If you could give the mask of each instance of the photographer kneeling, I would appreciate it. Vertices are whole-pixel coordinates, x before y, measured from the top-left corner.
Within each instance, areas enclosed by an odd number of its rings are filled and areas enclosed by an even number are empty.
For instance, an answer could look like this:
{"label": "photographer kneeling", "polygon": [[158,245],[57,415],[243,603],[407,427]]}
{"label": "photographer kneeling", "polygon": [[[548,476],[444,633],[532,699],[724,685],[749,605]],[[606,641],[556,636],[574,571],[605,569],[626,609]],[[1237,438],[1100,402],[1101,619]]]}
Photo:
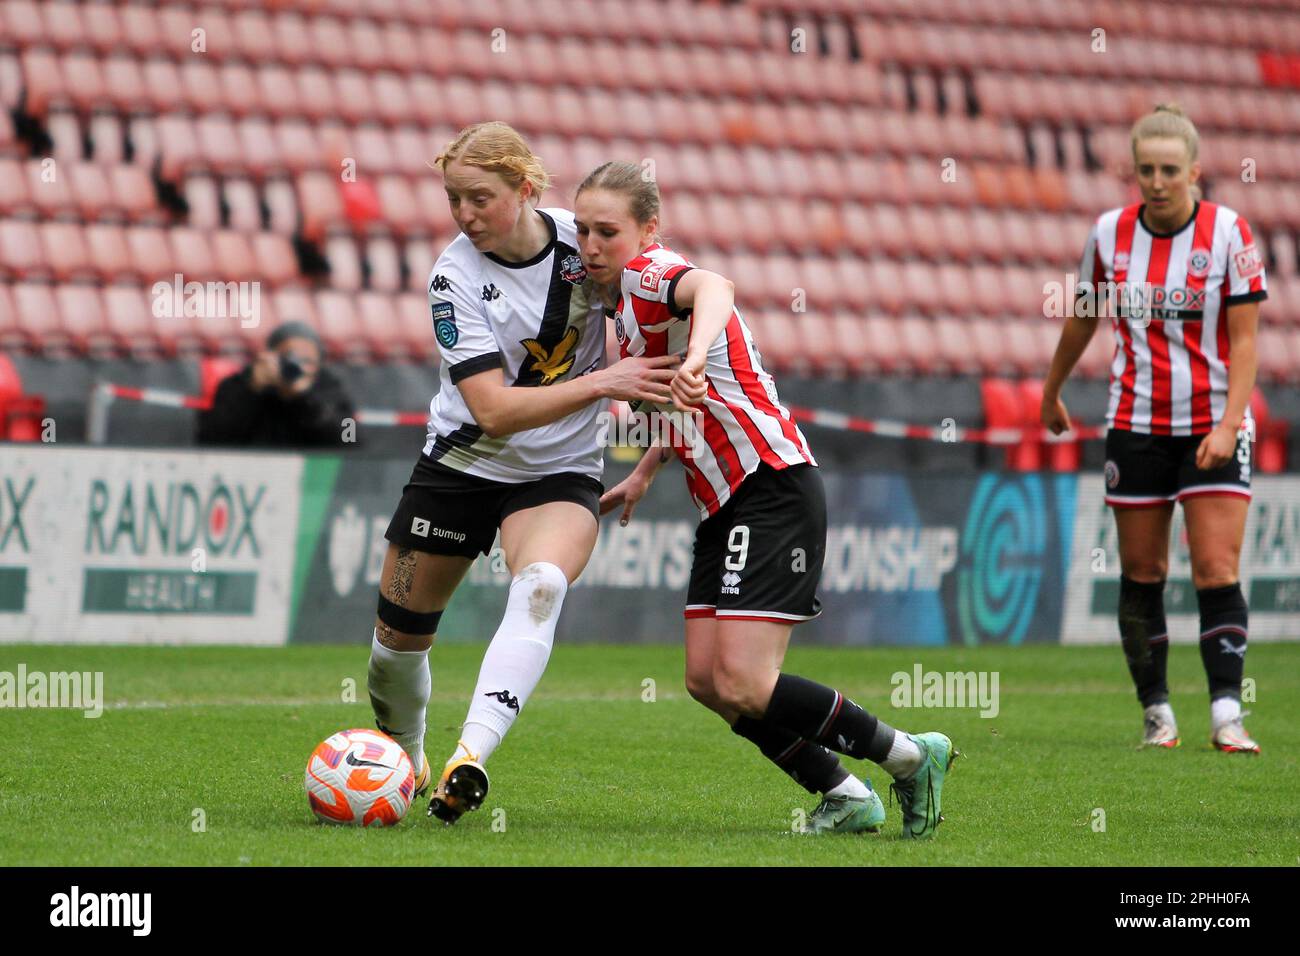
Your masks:
{"label": "photographer kneeling", "polygon": [[300,447],[343,446],[344,419],[355,417],[353,404],[338,378],[322,365],[323,347],[313,328],[301,322],[287,322],[277,327],[267,339],[266,347],[246,368],[220,381],[210,409],[199,414],[197,443],[257,447]]}

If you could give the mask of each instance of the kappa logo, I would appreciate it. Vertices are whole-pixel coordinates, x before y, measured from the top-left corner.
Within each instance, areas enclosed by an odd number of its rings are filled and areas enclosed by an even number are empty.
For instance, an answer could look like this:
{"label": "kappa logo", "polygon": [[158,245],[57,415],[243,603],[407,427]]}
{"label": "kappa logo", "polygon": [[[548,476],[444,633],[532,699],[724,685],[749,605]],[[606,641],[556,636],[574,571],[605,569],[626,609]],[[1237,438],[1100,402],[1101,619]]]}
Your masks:
{"label": "kappa logo", "polygon": [[509,709],[513,710],[518,713],[520,710],[520,706],[517,697],[510,694],[508,689],[503,691],[485,693],[484,696],[492,697]]}
{"label": "kappa logo", "polygon": [[489,302],[500,298],[502,294],[500,290],[493,284],[488,284],[483,286],[481,295],[483,300]]}
{"label": "kappa logo", "polygon": [[1210,251],[1203,248],[1199,248],[1192,251],[1188,259],[1187,272],[1190,277],[1201,278],[1207,276],[1210,270],[1212,261]]}
{"label": "kappa logo", "polygon": [[560,276],[563,280],[572,284],[580,284],[586,280],[587,273],[579,255],[574,254],[566,257],[560,263]]}
{"label": "kappa logo", "polygon": [[575,360],[574,350],[580,339],[581,334],[577,327],[569,326],[560,340],[549,352],[544,345],[536,339],[525,339],[520,341],[531,357],[531,364],[523,370],[541,373],[542,378],[540,384],[544,386],[551,384],[571,370]]}
{"label": "kappa logo", "polygon": [[1252,243],[1234,255],[1234,261],[1237,271],[1243,279],[1253,278],[1261,274],[1263,270],[1263,262],[1257,247]]}
{"label": "kappa logo", "polygon": [[662,279],[669,266],[667,263],[653,262],[642,270],[639,282],[641,288],[652,293],[657,293]]}
{"label": "kappa logo", "polygon": [[444,276],[439,274],[434,276],[430,284],[430,291],[439,292],[445,292],[451,288],[451,282]]}

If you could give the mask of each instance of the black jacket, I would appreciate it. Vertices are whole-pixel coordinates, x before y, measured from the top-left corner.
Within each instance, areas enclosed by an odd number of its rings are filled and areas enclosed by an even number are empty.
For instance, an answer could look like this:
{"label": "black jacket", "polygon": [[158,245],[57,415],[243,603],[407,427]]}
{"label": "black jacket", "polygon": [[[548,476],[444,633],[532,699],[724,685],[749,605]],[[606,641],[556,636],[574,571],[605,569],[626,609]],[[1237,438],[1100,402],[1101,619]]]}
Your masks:
{"label": "black jacket", "polygon": [[251,366],[222,380],[215,393],[211,409],[200,413],[197,430],[198,444],[285,448],[316,447],[350,447],[343,440],[344,418],[355,418],[354,405],[338,378],[326,368],[320,369],[313,386],[301,396],[286,401],[273,389],[258,394],[251,389]]}

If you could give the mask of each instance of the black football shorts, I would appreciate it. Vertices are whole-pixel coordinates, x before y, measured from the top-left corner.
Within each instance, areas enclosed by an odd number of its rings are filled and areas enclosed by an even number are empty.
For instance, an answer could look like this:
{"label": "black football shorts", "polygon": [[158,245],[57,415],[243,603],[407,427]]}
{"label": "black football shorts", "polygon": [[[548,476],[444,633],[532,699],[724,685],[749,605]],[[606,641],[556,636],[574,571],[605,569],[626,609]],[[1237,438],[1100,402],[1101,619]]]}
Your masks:
{"label": "black football shorts", "polygon": [[1249,499],[1253,449],[1248,429],[1239,430],[1236,452],[1228,462],[1218,468],[1204,471],[1196,466],[1197,449],[1205,438],[1205,434],[1182,436],[1144,434],[1113,428],[1108,430],[1105,442],[1106,459],[1104,467],[1105,502],[1112,507],[1148,507],[1201,495],[1233,495]]}
{"label": "black football shorts", "polygon": [[501,522],[511,513],[554,501],[571,501],[586,507],[597,519],[603,487],[596,479],[579,473],[563,472],[520,483],[500,482],[459,472],[421,454],[384,537],[399,546],[433,554],[472,557],[489,552]]}
{"label": "black football shorts", "polygon": [[813,619],[822,612],[816,593],[824,561],[827,523],[824,487],[817,467],[805,463],[778,470],[764,464],[746,478],[723,506],[697,527],[685,618],[714,617],[720,620],[758,620],[789,624]]}

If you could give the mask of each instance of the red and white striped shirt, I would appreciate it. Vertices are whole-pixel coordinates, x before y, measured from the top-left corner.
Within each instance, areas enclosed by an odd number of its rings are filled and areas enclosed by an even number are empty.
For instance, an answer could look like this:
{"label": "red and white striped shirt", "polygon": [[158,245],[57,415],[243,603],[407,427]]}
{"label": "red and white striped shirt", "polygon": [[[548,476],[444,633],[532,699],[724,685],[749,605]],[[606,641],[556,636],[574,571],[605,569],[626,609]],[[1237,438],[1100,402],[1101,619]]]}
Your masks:
{"label": "red and white striped shirt", "polygon": [[[778,470],[801,463],[816,464],[805,438],[779,400],[772,376],[763,369],[756,344],[739,311],[734,309],[729,321],[708,350],[705,372],[708,386],[699,433],[703,439],[694,450],[683,442],[679,431],[674,430],[674,450],[684,465],[690,492],[703,518],[716,512],[747,477],[763,462]],[[654,357],[685,352],[689,343],[691,312],[678,309],[672,295],[679,279],[694,267],[687,259],[655,242],[624,267],[619,304],[614,317],[621,355]],[[657,408],[659,412],[672,412],[671,404]]]}
{"label": "red and white striped shirt", "polygon": [[1187,224],[1170,234],[1153,233],[1141,222],[1142,203],[1110,210],[1099,217],[1089,235],[1079,270],[1080,295],[1090,281],[1094,291],[1106,283],[1116,283],[1124,306],[1110,314],[1117,347],[1112,361],[1107,426],[1147,434],[1186,435],[1209,433],[1226,411],[1230,344],[1226,309],[1231,305],[1265,299],[1267,286],[1262,260],[1246,220],[1226,206],[1198,201]]}

